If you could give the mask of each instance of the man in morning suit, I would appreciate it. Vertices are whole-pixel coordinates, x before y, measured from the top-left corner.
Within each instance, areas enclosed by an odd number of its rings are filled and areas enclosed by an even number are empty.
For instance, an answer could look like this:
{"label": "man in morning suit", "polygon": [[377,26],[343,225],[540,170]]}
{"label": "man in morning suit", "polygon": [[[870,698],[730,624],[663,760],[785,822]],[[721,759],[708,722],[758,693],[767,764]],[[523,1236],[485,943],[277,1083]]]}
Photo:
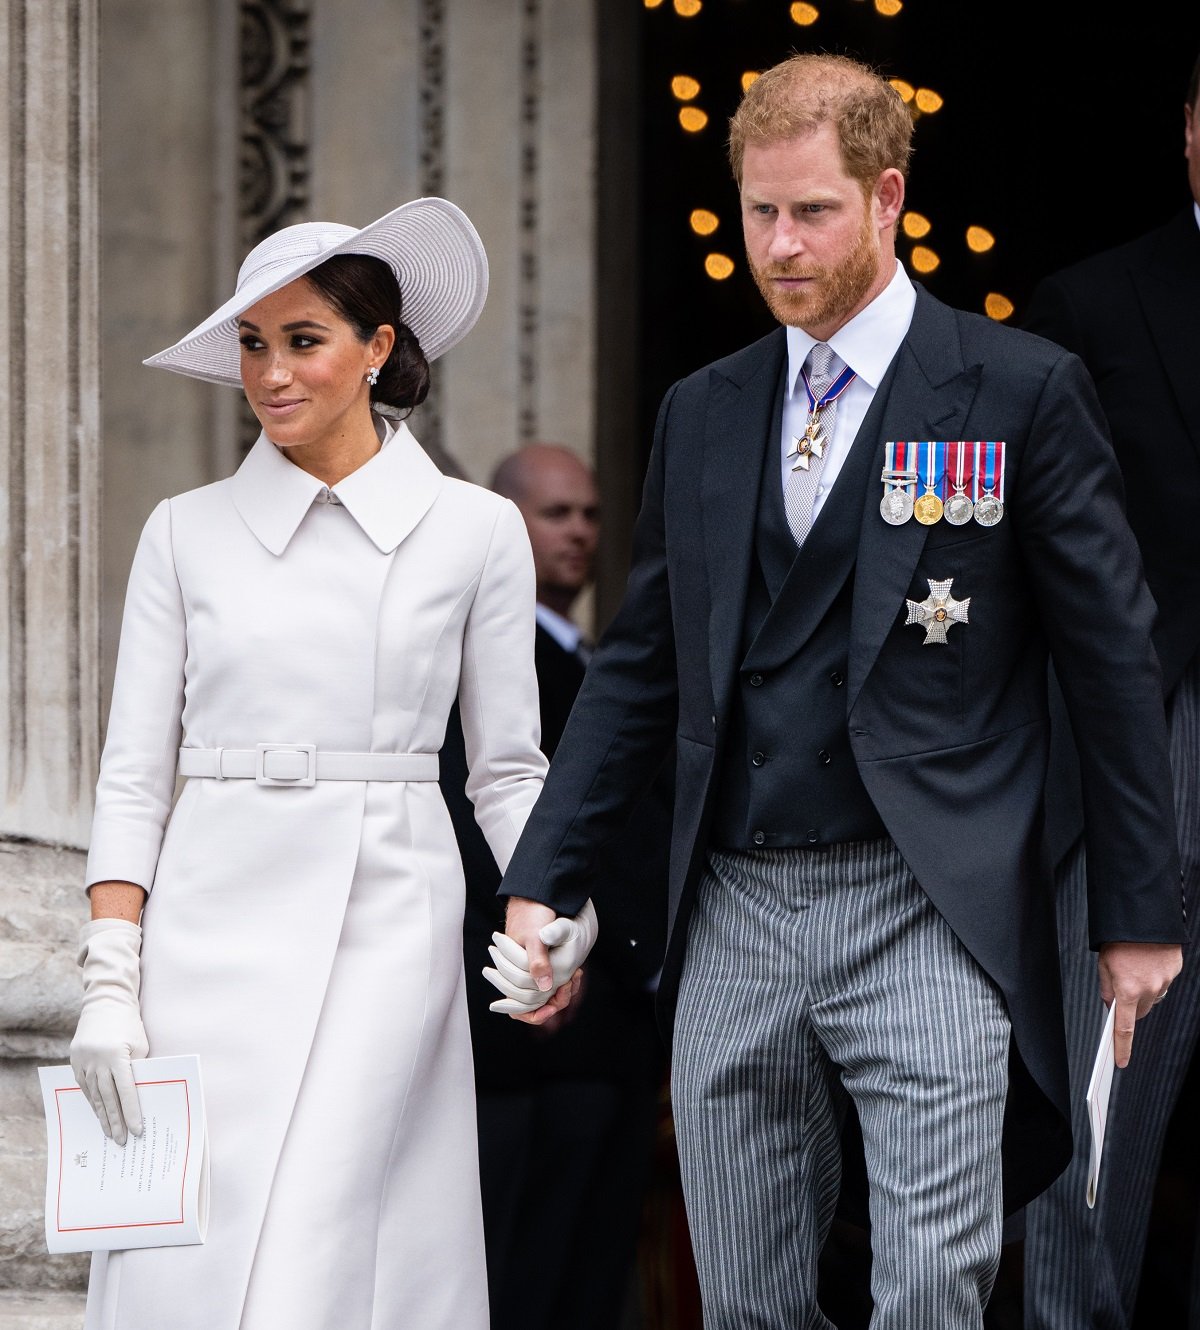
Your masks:
{"label": "man in morning suit", "polygon": [[[652,981],[661,963],[670,812],[661,781],[608,855],[606,866],[619,890],[597,945],[587,961],[584,998],[545,1029],[499,1020],[487,1010],[490,990],[481,973],[493,931],[503,927],[503,904],[495,894],[501,878],[464,791],[467,771],[460,730],[452,724],[443,753],[443,789],[462,853],[467,889],[463,948],[476,1084],[482,1197],[492,1325],[496,1330],[607,1330],[619,1325],[633,1272],[665,1060],[653,1013]],[[600,528],[598,496],[592,472],[575,453],[556,444],[532,443],[507,456],[496,469],[490,487],[519,506],[529,534],[536,576],[535,663],[539,682],[542,747],[552,757],[585,674],[587,646],[570,613],[592,577]],[[533,1230],[539,1230],[540,1279],[531,1285],[523,1245]],[[630,924],[628,897],[640,897],[637,921]]]}
{"label": "man in morning suit", "polygon": [[[846,57],[798,55],[763,73],[747,90],[730,128],[749,267],[782,329],[674,385],[659,412],[626,598],[594,658],[543,790],[505,876],[509,929],[543,998],[575,955],[548,957],[539,935],[554,912],[570,917],[593,895],[602,929],[606,886],[593,852],[674,736],[677,752],[668,945],[658,996],[672,1040],[673,1109],[707,1330],[831,1326],[815,1301],[817,1259],[839,1194],[839,1122],[849,1099],[860,1120],[870,1192],[875,1330],[978,1330],[999,1258],[1003,1208],[1022,1205],[1064,1167],[1069,1154],[1067,1080],[1051,899],[1037,864],[1047,735],[1046,664],[1053,656],[1081,739],[1091,865],[1093,938],[1101,947],[1102,986],[1118,1001],[1117,1057],[1127,1060],[1134,1023],[1178,972],[1183,924],[1161,686],[1148,631],[1153,610],[1121,504],[1120,478],[1089,379],[1078,360],[1046,341],[949,308],[913,286],[894,256],[912,121],[889,83]],[[534,1024],[570,998],[562,978],[544,1008],[519,1015]]]}
{"label": "man in morning suit", "polygon": [[[1100,253],[1043,281],[1033,295],[1025,325],[1081,356],[1094,378],[1124,477],[1129,515],[1158,611],[1153,633],[1166,693],[1185,897],[1195,900],[1200,878],[1200,523],[1200,261],[1200,60],[1196,61],[1185,96],[1185,152],[1191,196],[1186,207],[1164,225],[1122,247]],[[1093,960],[1088,949],[1085,856],[1078,837],[1083,821],[1077,778],[1056,781],[1050,789],[1049,829],[1053,835],[1076,1147],[1069,1170],[1028,1211],[1025,1246],[1025,1319],[1028,1330],[1127,1330],[1135,1309],[1154,1184],[1167,1127],[1195,1050],[1200,1022],[1200,965],[1191,949],[1169,1000],[1139,1034],[1138,1057],[1113,1086],[1106,1129],[1104,1162],[1094,1209],[1083,1204],[1090,1155],[1084,1098],[1104,1011],[1096,1000]],[[1055,731],[1055,769],[1071,759],[1069,725]],[[1190,1324],[1200,1324],[1194,1296]]]}

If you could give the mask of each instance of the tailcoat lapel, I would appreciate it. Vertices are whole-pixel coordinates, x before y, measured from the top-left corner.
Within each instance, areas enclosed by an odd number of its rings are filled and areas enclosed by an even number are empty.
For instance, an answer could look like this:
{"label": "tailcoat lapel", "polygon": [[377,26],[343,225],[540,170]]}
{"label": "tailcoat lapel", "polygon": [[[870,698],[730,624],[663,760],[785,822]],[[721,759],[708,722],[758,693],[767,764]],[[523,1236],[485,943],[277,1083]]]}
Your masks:
{"label": "tailcoat lapel", "polygon": [[713,692],[718,711],[722,711],[740,658],[742,629],[754,543],[757,509],[764,458],[775,458],[780,429],[787,336],[782,328],[723,364],[723,370],[712,369],[704,441],[701,506],[710,601],[708,632]]}
{"label": "tailcoat lapel", "polygon": [[[877,478],[884,465],[884,443],[889,440],[942,440],[959,438],[980,381],[982,365],[965,365],[954,312],[918,287],[913,321],[889,372],[891,386],[879,416],[874,448],[877,463],[871,469]],[[868,483],[865,492],[855,578],[848,674],[848,709],[852,708],[906,597],[929,530],[915,520],[893,527],[880,516],[881,483]]]}
{"label": "tailcoat lapel", "polygon": [[1194,446],[1200,453],[1200,374],[1197,370],[1196,332],[1200,319],[1200,234],[1192,209],[1161,230],[1158,246],[1145,268],[1132,272],[1135,289],[1148,323],[1155,346],[1178,402],[1183,423]]}

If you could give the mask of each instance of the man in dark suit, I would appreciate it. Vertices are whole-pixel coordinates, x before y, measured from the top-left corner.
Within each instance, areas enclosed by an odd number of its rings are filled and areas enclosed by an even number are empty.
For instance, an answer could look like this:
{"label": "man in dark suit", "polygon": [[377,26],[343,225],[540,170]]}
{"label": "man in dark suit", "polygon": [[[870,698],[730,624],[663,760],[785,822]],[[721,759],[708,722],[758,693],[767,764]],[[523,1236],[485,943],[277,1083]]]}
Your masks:
{"label": "man in dark suit", "polygon": [[1160,675],[1148,635],[1153,609],[1122,508],[1120,478],[1088,376],[1077,359],[1041,339],[948,308],[913,286],[894,258],[912,122],[892,87],[845,57],[799,55],[752,82],[730,128],[750,270],[783,329],[674,385],[660,410],[625,601],[594,657],[549,775],[504,879],[510,936],[526,950],[534,994],[511,982],[507,1009],[534,1024],[568,1000],[575,931],[548,956],[539,932],[593,897],[603,930],[607,886],[594,852],[674,738],[677,750],[668,947],[658,995],[672,1041],[673,1108],[707,1330],[830,1325],[815,1303],[815,1267],[839,1189],[839,1122],[849,1097],[858,1113],[871,1192],[876,1330],[977,1329],[999,1258],[1003,1204],[1021,1206],[1064,1166],[1070,1153],[1065,1056],[1051,896],[1037,865],[1047,740],[1046,663],[1053,655],[1081,741],[1091,857],[1093,940],[1101,947],[1101,987],[1117,1001],[1117,1059],[1127,1061],[1134,1025],[1178,972],[1183,924]]}
{"label": "man in dark suit", "polygon": [[[607,852],[606,867],[619,887],[586,970],[584,998],[550,1026],[537,1028],[499,1019],[486,1008],[495,995],[482,976],[492,932],[503,927],[503,906],[496,893],[501,878],[465,795],[466,764],[459,729],[452,723],[442,757],[442,785],[462,853],[467,886],[464,952],[475,1067],[482,1191],[492,1325],[497,1330],[613,1330],[619,1324],[633,1269],[664,1068],[663,1048],[653,1017],[653,980],[662,961],[670,810],[660,781],[623,836]],[[526,523],[534,558],[537,594],[535,656],[539,687],[543,752],[552,757],[585,674],[587,645],[570,612],[592,577],[599,531],[598,497],[592,471],[568,448],[535,442],[510,455],[496,468],[490,487],[516,503]],[[540,1277],[531,1283],[524,1245],[537,1232]]]}
{"label": "man in dark suit", "polygon": [[[1153,634],[1166,692],[1185,897],[1200,883],[1200,499],[1200,59],[1185,94],[1185,152],[1192,198],[1176,217],[1148,234],[1068,268],[1038,285],[1025,325],[1078,354],[1093,374],[1128,492],[1128,517],[1140,546],[1148,584],[1158,607]],[[1049,789],[1048,828],[1053,836],[1076,1145],[1070,1168],[1028,1212],[1025,1251],[1026,1326],[1031,1330],[1126,1330],[1135,1311],[1153,1189],[1166,1130],[1195,1049],[1200,1022],[1200,965],[1191,949],[1169,1000],[1140,1034],[1138,1058],[1114,1083],[1107,1121],[1105,1155],[1094,1209],[1084,1206],[1089,1150],[1084,1097],[1103,1013],[1096,996],[1086,925],[1085,855],[1079,841],[1083,815],[1068,725],[1056,728],[1054,770],[1063,774]],[[1200,1324],[1200,1307],[1192,1307],[1190,1324]],[[1174,1276],[1187,1287],[1186,1267]]]}

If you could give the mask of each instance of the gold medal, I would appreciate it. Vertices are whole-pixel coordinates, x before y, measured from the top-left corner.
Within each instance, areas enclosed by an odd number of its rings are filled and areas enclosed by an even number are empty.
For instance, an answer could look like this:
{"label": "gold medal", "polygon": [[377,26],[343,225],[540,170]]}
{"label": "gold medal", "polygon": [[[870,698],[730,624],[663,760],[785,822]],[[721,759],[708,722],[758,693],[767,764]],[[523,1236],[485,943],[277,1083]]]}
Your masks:
{"label": "gold medal", "polygon": [[937,494],[928,492],[916,499],[914,505],[914,515],[917,521],[924,525],[933,525],[941,519],[943,512],[943,502]]}

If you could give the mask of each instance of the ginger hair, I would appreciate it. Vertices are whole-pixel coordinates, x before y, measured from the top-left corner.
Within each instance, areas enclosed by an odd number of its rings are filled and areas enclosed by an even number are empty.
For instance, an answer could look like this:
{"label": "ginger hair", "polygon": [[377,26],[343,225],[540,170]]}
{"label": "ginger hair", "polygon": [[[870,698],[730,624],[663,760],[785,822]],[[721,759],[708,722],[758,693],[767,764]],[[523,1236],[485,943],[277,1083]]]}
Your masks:
{"label": "ginger hair", "polygon": [[912,118],[898,93],[877,71],[848,57],[829,54],[796,54],[763,72],[749,87],[730,122],[729,157],[735,178],[740,186],[746,144],[765,144],[804,135],[829,122],[835,127],[847,173],[868,193],[883,170],[894,167],[907,177],[913,129]]}

